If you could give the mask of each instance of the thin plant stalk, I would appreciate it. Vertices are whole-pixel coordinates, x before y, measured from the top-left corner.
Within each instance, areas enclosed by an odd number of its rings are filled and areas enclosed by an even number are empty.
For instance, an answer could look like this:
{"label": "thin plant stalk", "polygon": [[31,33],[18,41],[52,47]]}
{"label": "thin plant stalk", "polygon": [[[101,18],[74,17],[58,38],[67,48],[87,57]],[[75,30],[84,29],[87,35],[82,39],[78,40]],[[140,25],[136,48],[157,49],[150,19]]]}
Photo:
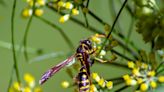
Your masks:
{"label": "thin plant stalk", "polygon": [[12,48],[13,58],[14,64],[14,68],[16,73],[16,77],[18,82],[21,83],[19,72],[17,59],[16,54],[15,47],[14,34],[14,27],[15,29],[14,24],[15,12],[16,8],[16,4],[17,0],[14,0],[12,9],[11,22],[11,34]]}
{"label": "thin plant stalk", "polygon": [[126,56],[125,55],[118,52],[113,49],[110,51],[116,54],[129,61],[136,61]]}
{"label": "thin plant stalk", "polygon": [[90,0],[87,0],[87,2],[86,6],[82,5],[85,7],[81,7],[84,18],[85,19],[86,27],[88,27],[89,23],[88,21],[87,14],[83,9],[86,8],[87,10]]}
{"label": "thin plant stalk", "polygon": [[11,71],[9,82],[7,89],[7,92],[9,92],[13,79],[13,76],[15,68],[13,64]]}
{"label": "thin plant stalk", "polygon": [[162,66],[164,66],[164,62],[161,62],[157,67],[155,71],[157,72],[160,68]]}
{"label": "thin plant stalk", "polygon": [[104,47],[106,43],[112,32],[113,31],[117,21],[122,11],[126,4],[128,0],[125,0],[123,4],[116,17],[110,31],[107,36],[105,40],[102,45],[98,54],[99,56],[99,54]]}
{"label": "thin plant stalk", "polygon": [[83,9],[87,7],[81,7],[82,11],[85,21],[86,26],[87,28],[89,24],[88,19],[86,13]]}
{"label": "thin plant stalk", "polygon": [[27,39],[29,31],[32,21],[34,14],[35,8],[35,4],[36,0],[34,0],[33,4],[34,2],[34,5],[32,7],[32,14],[29,19],[25,30],[23,42],[24,52],[25,60],[28,61],[28,57],[27,48]]}
{"label": "thin plant stalk", "polygon": [[129,87],[130,86],[125,85],[124,86],[116,90],[115,92],[119,92]]}

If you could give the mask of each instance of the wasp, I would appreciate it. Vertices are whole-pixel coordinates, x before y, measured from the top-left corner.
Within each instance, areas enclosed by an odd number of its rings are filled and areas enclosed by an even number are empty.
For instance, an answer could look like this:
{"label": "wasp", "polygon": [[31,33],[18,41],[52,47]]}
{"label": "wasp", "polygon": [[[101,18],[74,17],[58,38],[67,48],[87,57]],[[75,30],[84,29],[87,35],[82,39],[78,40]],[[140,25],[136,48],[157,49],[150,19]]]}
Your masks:
{"label": "wasp", "polygon": [[80,41],[80,44],[77,49],[75,54],[74,54],[62,62],[53,67],[43,74],[40,80],[39,79],[39,84],[43,84],[45,82],[56,73],[60,70],[66,66],[71,65],[72,65],[75,58],[76,58],[81,62],[81,66],[84,67],[82,70],[85,68],[86,72],[86,73],[89,78],[90,74],[90,67],[93,63],[90,59],[90,55],[94,53],[93,47],[92,46],[92,42],[88,39]]}
{"label": "wasp", "polygon": [[77,76],[76,79],[79,89],[79,92],[89,92],[90,91],[90,87],[91,83],[86,69],[84,65],[80,70],[80,71]]}

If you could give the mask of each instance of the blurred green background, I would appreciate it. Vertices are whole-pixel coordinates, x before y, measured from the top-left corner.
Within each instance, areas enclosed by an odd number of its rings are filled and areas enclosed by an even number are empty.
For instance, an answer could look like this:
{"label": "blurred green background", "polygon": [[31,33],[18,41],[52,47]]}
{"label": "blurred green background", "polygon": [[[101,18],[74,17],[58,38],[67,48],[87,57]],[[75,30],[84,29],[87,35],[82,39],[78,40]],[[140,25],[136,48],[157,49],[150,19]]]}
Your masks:
{"label": "blurred green background", "polygon": [[[67,44],[63,38],[58,31],[60,31],[54,29],[50,26],[41,21],[35,17],[34,17],[29,31],[28,40],[28,47],[30,47],[36,49],[41,49],[43,52],[43,54],[62,52],[66,54],[70,52],[70,50]],[[52,58],[36,62],[30,63],[26,63],[23,54],[23,52],[19,53],[17,50],[17,57],[19,65],[19,70],[22,81],[23,79],[23,75],[26,73],[30,73],[35,77],[37,85],[39,86],[38,81],[43,73],[56,64],[67,58],[67,56],[66,55],[62,57]],[[43,17],[56,24],[62,28],[69,38],[70,38],[76,48],[78,45],[80,40],[88,37],[93,34],[89,30],[82,27],[71,21],[69,21],[63,24],[58,23],[58,20],[60,16],[56,13],[52,11],[47,8],[44,8],[44,13]],[[12,51],[10,47],[8,49],[7,45],[1,45],[0,48],[0,92],[6,92],[9,81],[11,74],[13,63]],[[1,43],[5,42],[10,44],[11,42],[11,16],[13,0],[3,0],[5,4],[0,3],[0,41]],[[45,83],[45,84],[41,86],[43,90],[43,92],[71,92],[74,90],[71,88],[67,89],[63,89],[60,84],[63,80],[67,80],[70,82],[74,81],[66,74],[65,69],[63,69],[59,72]],[[108,0],[90,0],[89,8],[98,16],[106,22],[112,25],[114,19],[111,13],[112,12],[109,5],[110,1]],[[18,46],[22,43],[24,34],[28,19],[24,19],[21,17],[21,13],[22,9],[26,6],[26,4],[25,0],[17,0],[16,12],[15,21],[15,42]],[[97,72],[105,78],[112,78],[121,76],[123,74],[129,73],[129,71],[123,68],[119,68],[111,65],[107,66],[99,65],[95,64],[92,68],[91,70]],[[125,35],[127,34],[126,31],[127,31],[130,24],[131,19],[127,11],[125,10],[124,9],[119,19],[119,23],[120,23]],[[149,44],[145,44],[142,40],[142,37],[135,32],[133,30],[133,33],[130,40],[135,42],[136,47],[149,51]],[[90,16],[87,16],[89,20],[89,25],[93,26],[100,30],[100,31],[104,31],[103,25],[102,25]],[[116,5],[115,4],[117,13],[120,8],[121,4],[118,1],[120,0],[114,0]],[[38,56],[36,53],[28,53],[30,57],[30,61],[31,60]],[[79,14],[81,15],[74,17],[83,21],[84,23],[84,18],[82,13]],[[16,81],[15,74],[14,77],[13,81]],[[77,49],[72,49],[73,52]],[[136,41],[137,38],[137,42],[134,41]],[[119,59],[118,62],[120,62]],[[127,90],[124,91],[127,92]],[[116,48],[119,49],[121,48]]]}

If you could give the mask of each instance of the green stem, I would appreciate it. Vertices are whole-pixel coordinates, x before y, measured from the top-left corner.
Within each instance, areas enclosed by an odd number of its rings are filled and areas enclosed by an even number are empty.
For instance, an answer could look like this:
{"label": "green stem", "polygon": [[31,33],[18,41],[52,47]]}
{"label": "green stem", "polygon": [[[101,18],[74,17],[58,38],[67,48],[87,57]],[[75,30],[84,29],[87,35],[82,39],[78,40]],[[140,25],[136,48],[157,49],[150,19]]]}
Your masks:
{"label": "green stem", "polygon": [[107,61],[107,63],[102,63],[101,60],[101,59],[95,57],[94,60],[99,61],[96,63],[100,63],[103,65],[109,65],[107,64],[112,65],[119,67],[118,66],[126,69],[130,69],[126,66],[128,65],[124,65],[119,63],[114,62],[108,63],[111,61]]}
{"label": "green stem", "polygon": [[[105,22],[100,18],[96,15],[90,10],[88,8],[88,14],[89,14],[102,24],[105,25],[108,23]],[[110,24],[108,24],[108,25],[109,25]]]}
{"label": "green stem", "polygon": [[11,71],[11,73],[8,86],[7,88],[7,92],[9,92],[13,79],[13,76],[15,68],[13,64]]}
{"label": "green stem", "polygon": [[85,20],[86,26],[87,28],[89,24],[87,16],[87,12],[83,10],[84,8],[88,9],[89,1],[91,0],[87,0],[87,2],[86,6],[84,5],[81,6],[82,12]]}
{"label": "green stem", "polygon": [[[133,24],[134,26],[134,20],[135,20],[133,16],[132,17],[132,21],[131,19],[130,28],[129,26],[127,37],[125,41],[125,46],[128,47],[129,42],[131,34],[132,34]],[[138,59],[138,57],[136,53],[135,52],[135,56],[134,54],[130,54],[132,55],[136,58],[134,59]],[[123,50],[124,55],[126,55],[126,50],[124,48],[124,52]]]}
{"label": "green stem", "polygon": [[120,46],[126,50],[137,60],[138,60],[138,56],[139,58],[138,54],[128,47],[126,46],[127,45],[117,39],[114,39],[118,42],[119,46]]}
{"label": "green stem", "polygon": [[123,4],[116,17],[110,31],[107,36],[100,49],[98,55],[99,55],[101,51],[104,47],[109,37],[114,29],[116,23],[122,11],[126,4],[128,0],[125,0]]}
{"label": "green stem", "polygon": [[133,16],[132,17],[132,18],[129,29],[128,30],[127,38],[125,44],[126,42],[126,46],[128,46],[129,40],[132,33],[133,26],[134,24],[134,20],[135,20]]}
{"label": "green stem", "polygon": [[14,22],[15,14],[16,4],[16,0],[14,0],[13,6],[12,9],[11,22],[11,34],[12,48],[13,57],[15,72],[16,70],[16,77],[18,82],[21,83],[20,77],[19,74],[18,64],[16,56],[15,47],[14,34]]}
{"label": "green stem", "polygon": [[31,16],[26,27],[26,28],[23,41],[24,48],[24,52],[25,60],[28,61],[27,47],[27,39],[29,31],[30,26],[33,18],[33,16]]}
{"label": "green stem", "polygon": [[116,86],[125,82],[124,80],[117,80],[113,82],[113,85]]}
{"label": "green stem", "polygon": [[90,0],[87,0],[86,8],[88,8]]}
{"label": "green stem", "polygon": [[[129,13],[129,14],[135,18],[135,16],[132,9],[129,5],[128,3],[125,8],[126,8],[126,9]],[[118,0],[122,3],[123,3],[123,0]],[[132,4],[131,2],[130,4]]]}
{"label": "green stem", "polygon": [[[117,28],[121,31],[118,32],[121,34],[124,36],[121,36],[122,37],[125,39],[125,48],[126,47],[128,47],[129,38],[130,36],[131,30],[133,27],[132,28],[133,23],[130,23],[131,25],[128,31],[128,35],[126,39],[125,38],[125,36],[122,34],[124,33],[120,33],[121,32],[125,31],[121,28],[119,20],[118,19],[118,23],[117,24],[119,25],[115,25],[119,27]],[[113,8],[113,16],[116,17],[116,13],[117,15],[116,10],[114,0],[111,0],[111,2],[109,2],[111,7],[112,10]],[[124,51],[123,52],[125,56],[126,54],[127,48],[126,50],[124,47]],[[134,56],[136,55],[131,54]],[[126,6],[127,6],[127,5],[126,4]]]}
{"label": "green stem", "polygon": [[120,56],[129,61],[136,61],[126,56],[125,55],[118,52],[113,49],[110,51]]}
{"label": "green stem", "polygon": [[58,30],[66,42],[69,46],[69,47],[71,50],[74,49],[73,43],[72,42],[69,38],[60,27],[59,27],[53,23],[51,23],[51,22],[47,20],[42,17],[37,17],[36,15],[37,18],[49,25],[54,28]]}
{"label": "green stem", "polygon": [[115,92],[119,92],[129,87],[130,86],[125,85],[124,86],[116,90]]}
{"label": "green stem", "polygon": [[160,68],[160,67],[164,65],[164,62],[161,62],[158,66],[155,71],[157,72]]}
{"label": "green stem", "polygon": [[164,72],[164,69],[162,69],[155,74],[158,75],[163,72]]}
{"label": "green stem", "polygon": [[33,17],[35,10],[35,4],[36,0],[34,0],[33,4],[34,2],[34,5],[32,7],[32,15],[31,15],[27,24],[25,32],[23,41],[24,51],[25,60],[28,61],[27,47],[27,36],[28,38],[29,29],[31,25]]}
{"label": "green stem", "polygon": [[104,79],[108,81],[112,81],[123,80],[123,78],[122,77],[118,77],[116,78]]}
{"label": "green stem", "polygon": [[[85,20],[86,27],[90,26],[89,25],[88,19],[85,11],[82,12]],[[84,7],[81,7],[82,11]],[[86,7],[85,6],[85,8],[86,8]]]}
{"label": "green stem", "polygon": [[[111,7],[111,11],[113,11],[113,13],[111,13],[113,17],[113,19],[116,17],[117,13],[115,6],[114,0],[110,0],[112,1],[109,0],[110,5]],[[125,37],[123,33],[121,33],[125,31],[121,28],[119,20],[118,21],[117,25],[116,25],[119,31],[117,34],[119,34],[118,37],[120,34],[120,37],[125,39]]]}
{"label": "green stem", "polygon": [[113,62],[111,63],[106,64],[108,63],[100,63],[103,65],[112,65],[118,67],[120,67],[121,69],[121,67],[129,70],[129,67],[128,69],[127,65],[120,64],[120,63]]}

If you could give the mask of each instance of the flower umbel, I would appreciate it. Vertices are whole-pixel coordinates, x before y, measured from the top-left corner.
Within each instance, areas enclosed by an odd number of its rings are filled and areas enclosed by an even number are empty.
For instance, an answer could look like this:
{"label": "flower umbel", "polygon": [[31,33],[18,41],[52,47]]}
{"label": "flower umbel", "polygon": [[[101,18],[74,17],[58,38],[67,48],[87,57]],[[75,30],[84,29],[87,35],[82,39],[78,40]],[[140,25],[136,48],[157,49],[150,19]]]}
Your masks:
{"label": "flower umbel", "polygon": [[93,72],[92,75],[93,80],[95,80],[101,88],[105,88],[106,87],[108,89],[112,89],[113,87],[113,82],[112,81],[108,81],[103,78],[101,78],[98,74]]}
{"label": "flower umbel", "polygon": [[141,62],[138,61],[134,62],[130,61],[128,62],[128,66],[131,70],[132,74],[128,75],[129,74],[124,75],[123,78],[128,86],[138,85],[140,86],[140,90],[143,91],[147,91],[149,88],[154,89],[158,86],[157,83],[157,82],[161,82],[162,84],[163,76],[156,76],[156,74],[155,70],[153,70],[151,65],[149,64],[148,64]]}
{"label": "flower umbel", "polygon": [[[44,12],[43,8],[45,5],[47,0],[27,0],[27,4],[28,4],[26,8],[24,8],[22,12],[22,16],[25,18],[27,18],[31,16],[34,10],[34,15],[38,16],[42,16]],[[34,3],[35,3],[35,7],[34,8]],[[35,2],[34,2],[34,1],[35,1]]]}
{"label": "flower umbel", "polygon": [[40,87],[36,87],[35,84],[35,79],[31,74],[27,73],[25,75],[24,73],[24,78],[25,84],[21,84],[17,82],[14,82],[12,86],[10,87],[9,92],[21,92],[19,91],[24,92],[42,92],[42,89]]}

